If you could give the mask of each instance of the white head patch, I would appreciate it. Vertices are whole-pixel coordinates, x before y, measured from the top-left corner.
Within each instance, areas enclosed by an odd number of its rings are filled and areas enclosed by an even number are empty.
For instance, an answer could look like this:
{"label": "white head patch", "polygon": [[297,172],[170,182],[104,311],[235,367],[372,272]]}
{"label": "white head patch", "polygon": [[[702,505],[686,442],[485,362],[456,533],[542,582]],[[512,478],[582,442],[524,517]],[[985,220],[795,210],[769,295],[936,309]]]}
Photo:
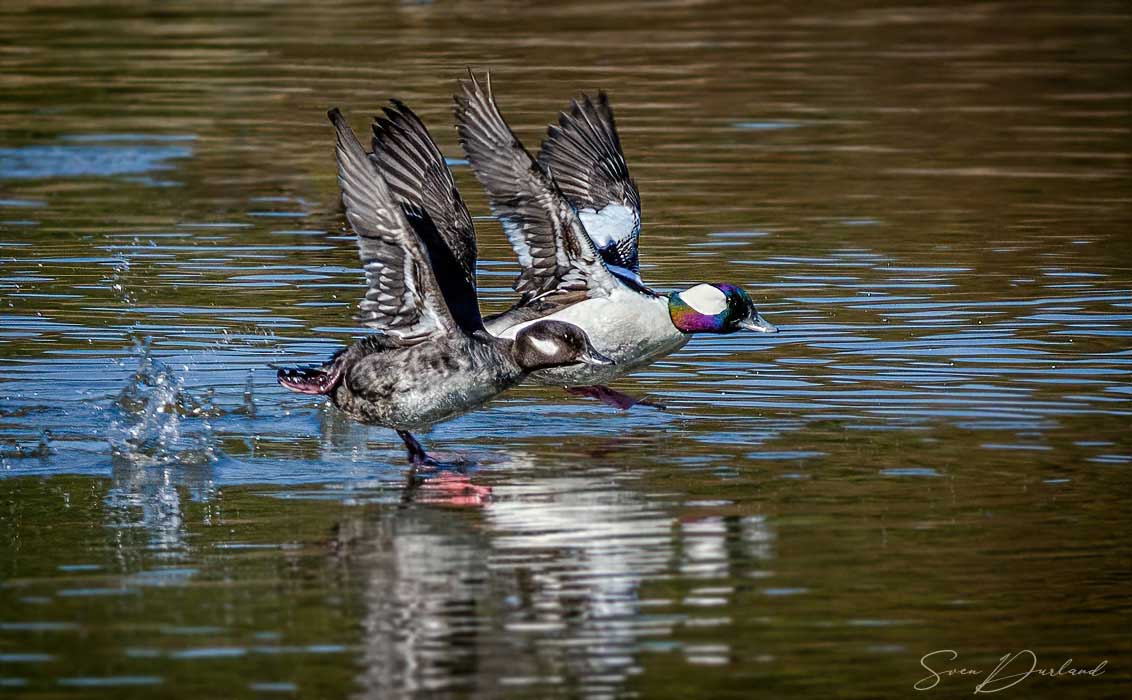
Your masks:
{"label": "white head patch", "polygon": [[559,347],[555,342],[532,336],[527,339],[537,351],[549,357],[553,357],[557,352]]}
{"label": "white head patch", "polygon": [[711,316],[717,315],[727,308],[727,302],[726,295],[720,290],[710,284],[699,284],[678,294],[679,298],[700,314]]}

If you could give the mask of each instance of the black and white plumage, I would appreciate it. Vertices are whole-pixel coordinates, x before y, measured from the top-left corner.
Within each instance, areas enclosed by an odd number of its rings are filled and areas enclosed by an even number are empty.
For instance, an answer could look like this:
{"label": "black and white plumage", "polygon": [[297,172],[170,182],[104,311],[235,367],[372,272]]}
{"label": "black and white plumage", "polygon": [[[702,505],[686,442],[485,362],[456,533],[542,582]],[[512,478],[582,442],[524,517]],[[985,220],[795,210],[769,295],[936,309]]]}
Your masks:
{"label": "black and white plumage", "polygon": [[515,287],[523,296],[508,312],[484,319],[489,333],[510,338],[541,318],[562,320],[582,327],[600,352],[614,359],[615,365],[599,368],[570,366],[539,371],[531,376],[539,383],[596,389],[595,394],[622,408],[635,401],[598,385],[647,364],[684,346],[695,332],[728,333],[744,328],[767,330],[774,328],[759,317],[746,292],[731,284],[702,284],[672,295],[659,295],[641,283],[637,247],[640,231],[640,197],[625,160],[607,97],[600,92],[596,101],[586,97],[575,101],[550,129],[537,160],[531,158],[498,111],[488,78],[481,82],[471,73],[456,97],[456,117],[460,141],[523,268]]}
{"label": "black and white plumage", "polygon": [[478,179],[487,192],[493,208],[519,258],[522,270],[514,286],[525,302],[550,293],[584,290],[595,296],[608,294],[618,284],[608,270],[572,206],[552,179],[535,161],[522,145],[500,114],[493,98],[489,78],[483,85],[471,73],[468,80],[462,81],[462,93],[456,96],[457,127],[461,143]]}
{"label": "black and white plumage", "polygon": [[587,95],[572,101],[568,111],[560,112],[558,125],[550,125],[537,158],[538,163],[549,173],[564,195],[577,212],[588,234],[612,271],[640,282],[638,248],[641,225],[641,207],[639,191],[629,172],[606,93],[599,90],[596,101]]}
{"label": "black and white plumage", "polygon": [[[456,115],[459,138],[474,172],[487,191],[491,205],[518,256],[522,270],[514,288],[523,295],[511,310],[484,320],[489,332],[500,337],[511,337],[539,319],[560,319],[589,329],[591,339],[603,354],[620,357],[628,365],[578,370],[574,368],[534,373],[533,380],[550,385],[583,386],[609,381],[622,372],[682,346],[688,340],[667,318],[667,300],[625,277],[612,274],[553,173],[548,173],[524,148],[501,115],[491,92],[490,79],[481,81],[471,74],[456,97]],[[598,171],[601,166],[587,167],[577,162],[565,171],[575,192],[581,192],[588,177],[580,173]]]}
{"label": "black and white plumage", "polygon": [[[440,197],[426,203],[435,213],[425,210],[425,202],[398,200],[378,168],[385,154],[413,153],[420,135],[432,142],[426,131],[395,130],[376,140],[380,153],[368,155],[336,108],[328,114],[336,130],[338,177],[347,219],[356,234],[368,288],[359,306],[358,321],[377,332],[340,351],[320,367],[279,371],[279,383],[297,392],[327,395],[335,406],[360,422],[395,428],[404,441],[414,464],[426,460],[423,450],[408,431],[429,426],[475,408],[521,380],[530,371],[580,362],[610,363],[593,348],[578,327],[550,320],[535,324],[513,340],[496,338],[485,332],[477,303],[474,281],[465,272],[475,267],[475,244],[472,226],[452,225],[462,217],[451,199]],[[419,122],[404,105],[398,105],[401,116]],[[401,185],[424,170],[408,169]],[[435,224],[441,220],[444,232]]]}

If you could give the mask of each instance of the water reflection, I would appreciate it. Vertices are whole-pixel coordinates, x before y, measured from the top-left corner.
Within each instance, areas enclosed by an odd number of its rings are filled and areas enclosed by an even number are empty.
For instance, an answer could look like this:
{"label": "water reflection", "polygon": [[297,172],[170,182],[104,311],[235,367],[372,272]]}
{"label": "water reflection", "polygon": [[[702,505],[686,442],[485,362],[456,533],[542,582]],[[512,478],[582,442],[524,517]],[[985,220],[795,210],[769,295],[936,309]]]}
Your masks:
{"label": "water reflection", "polygon": [[489,697],[500,687],[567,683],[594,693],[616,689],[633,669],[638,589],[643,576],[663,570],[670,556],[671,522],[632,491],[609,492],[582,478],[544,480],[500,494],[480,512],[454,514],[429,508],[383,511],[376,523],[365,523],[353,537],[365,543],[357,564],[364,564],[367,577],[365,672],[361,679],[369,698],[416,691],[461,688]]}
{"label": "water reflection", "polygon": [[[476,659],[480,653],[478,603],[487,604],[486,565],[482,557],[483,539],[464,515],[454,523],[452,514],[432,509],[414,508],[406,510],[382,511],[377,522],[359,523],[361,532],[339,532],[339,537],[357,538],[347,546],[365,545],[365,555],[351,565],[360,567],[366,578],[364,597],[362,676],[358,679],[366,697],[380,698],[469,684],[468,676],[475,677]],[[472,532],[462,532],[460,526],[472,526]]]}
{"label": "water reflection", "polygon": [[[633,480],[614,470],[590,470],[572,476],[552,475],[530,455],[510,451],[507,467],[520,477],[496,489],[495,498],[478,510],[456,511],[417,506],[379,509],[370,519],[342,521],[337,528],[336,552],[366,579],[362,684],[365,697],[390,697],[448,690],[490,698],[505,688],[572,688],[588,697],[615,696],[625,691],[628,680],[642,672],[641,654],[650,648],[671,649],[662,642],[681,626],[697,630],[700,639],[683,650],[688,664],[725,664],[730,656],[724,631],[732,622],[726,613],[738,580],[765,576],[775,556],[775,533],[765,516],[694,516],[681,520],[638,489]],[[642,586],[662,586],[674,576],[695,580],[685,596],[674,600],[648,596]],[[727,504],[700,502],[695,507],[708,510]],[[709,642],[702,636],[714,628],[722,633]]]}
{"label": "water reflection", "polygon": [[[559,476],[532,469],[538,476],[514,486],[484,511],[494,533],[489,560],[496,574],[517,580],[516,603],[503,618],[504,633],[531,637],[537,661],[534,668],[511,670],[502,681],[519,684],[540,676],[535,670],[542,667],[542,675],[564,676],[588,693],[599,695],[612,692],[639,669],[634,659],[641,626],[640,585],[647,576],[657,578],[667,567],[673,552],[671,515],[647,500],[623,475],[607,470],[585,470],[579,475]],[[532,458],[520,455],[515,458],[530,464]]]}
{"label": "water reflection", "polygon": [[[174,166],[166,161],[191,157],[192,149],[188,146],[155,145],[147,142],[193,141],[193,136],[167,136],[124,134],[85,134],[71,136],[65,139],[82,144],[28,146],[17,148],[0,148],[0,179],[19,180],[93,176],[104,177],[132,175],[136,181],[154,185],[176,184],[137,176],[154,171],[169,170]],[[94,143],[114,143],[119,145],[88,145]],[[132,144],[124,143],[130,141],[141,142]]]}
{"label": "water reflection", "polygon": [[[111,485],[106,496],[106,526],[112,528],[142,528],[149,536],[148,547],[158,558],[174,558],[187,556],[186,534],[188,530],[183,502],[185,499],[209,505],[216,499],[217,488],[211,463],[191,465],[142,465],[123,459],[115,459],[111,473]],[[210,525],[207,510],[202,523]],[[132,556],[133,552],[123,551],[123,556]]]}

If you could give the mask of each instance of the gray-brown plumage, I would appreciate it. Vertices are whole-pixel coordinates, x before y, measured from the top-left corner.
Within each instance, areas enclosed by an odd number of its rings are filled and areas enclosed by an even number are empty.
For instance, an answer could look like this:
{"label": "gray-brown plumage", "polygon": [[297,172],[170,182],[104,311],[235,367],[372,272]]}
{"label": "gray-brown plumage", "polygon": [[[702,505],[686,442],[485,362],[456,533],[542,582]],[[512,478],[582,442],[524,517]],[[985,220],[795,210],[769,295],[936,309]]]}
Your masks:
{"label": "gray-brown plumage", "polygon": [[392,106],[383,108],[384,116],[377,117],[373,124],[372,159],[395,197],[426,212],[432,220],[445,244],[453,253],[472,289],[476,286],[475,267],[477,256],[476,239],[472,219],[443,156],[423,123],[414,112],[398,100],[392,100]]}
{"label": "gray-brown plumage", "polygon": [[[341,410],[360,422],[395,428],[404,441],[414,464],[428,459],[408,430],[420,429],[475,408],[521,380],[529,371],[581,362],[604,364],[610,361],[594,351],[583,331],[559,320],[536,323],[512,340],[497,339],[484,331],[476,298],[474,280],[464,273],[468,266],[457,257],[471,252],[471,267],[474,271],[474,233],[470,227],[451,226],[449,234],[454,240],[459,230],[464,238],[451,248],[427,210],[412,201],[399,201],[377,167],[383,156],[367,154],[337,109],[328,112],[337,134],[338,178],[347,219],[355,232],[369,288],[359,306],[358,321],[378,332],[339,352],[320,367],[279,371],[279,383],[297,392],[326,395]],[[415,137],[411,131],[385,132],[390,138],[374,139],[389,154],[405,152],[403,139]],[[446,227],[460,220],[460,212],[447,210],[453,200],[438,199],[431,204]],[[409,187],[416,170],[405,170],[401,184]],[[401,116],[412,113],[401,105]]]}

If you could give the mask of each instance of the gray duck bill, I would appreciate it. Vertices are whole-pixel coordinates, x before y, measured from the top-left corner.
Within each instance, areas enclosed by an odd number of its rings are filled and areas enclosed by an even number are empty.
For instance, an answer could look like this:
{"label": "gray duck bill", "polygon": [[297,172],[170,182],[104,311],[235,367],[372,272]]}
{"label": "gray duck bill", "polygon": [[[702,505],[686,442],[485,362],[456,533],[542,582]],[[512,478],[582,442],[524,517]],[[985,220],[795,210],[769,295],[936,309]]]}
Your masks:
{"label": "gray duck bill", "polygon": [[756,312],[752,318],[745,319],[739,323],[741,328],[748,330],[766,333],[778,333],[779,329]]}

